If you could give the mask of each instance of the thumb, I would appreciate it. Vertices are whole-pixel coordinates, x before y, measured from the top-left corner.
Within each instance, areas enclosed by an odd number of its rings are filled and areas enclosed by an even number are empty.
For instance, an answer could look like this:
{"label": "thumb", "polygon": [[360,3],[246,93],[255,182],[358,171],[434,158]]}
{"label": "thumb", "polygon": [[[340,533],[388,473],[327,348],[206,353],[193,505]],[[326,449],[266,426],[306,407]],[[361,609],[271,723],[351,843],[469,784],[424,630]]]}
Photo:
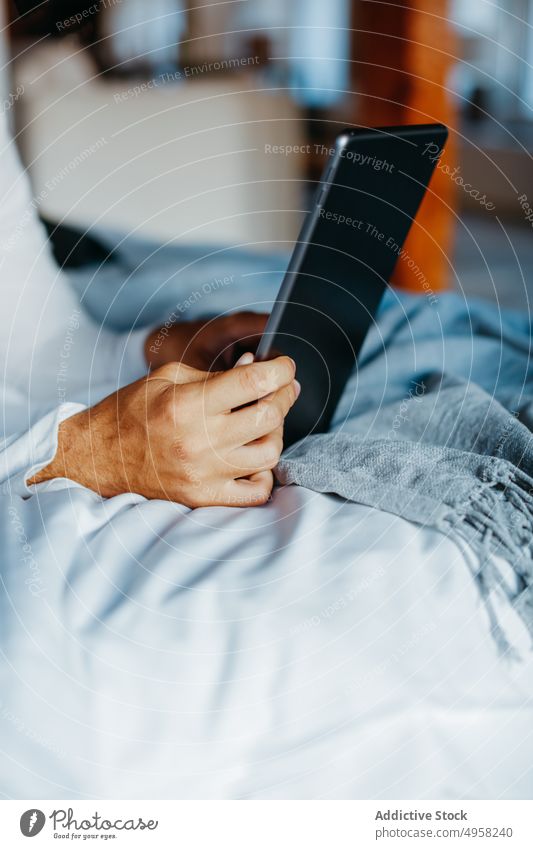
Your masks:
{"label": "thumb", "polygon": [[153,370],[150,374],[148,380],[162,380],[176,384],[182,385],[197,382],[203,382],[214,376],[214,373],[202,371],[180,362],[171,362]]}

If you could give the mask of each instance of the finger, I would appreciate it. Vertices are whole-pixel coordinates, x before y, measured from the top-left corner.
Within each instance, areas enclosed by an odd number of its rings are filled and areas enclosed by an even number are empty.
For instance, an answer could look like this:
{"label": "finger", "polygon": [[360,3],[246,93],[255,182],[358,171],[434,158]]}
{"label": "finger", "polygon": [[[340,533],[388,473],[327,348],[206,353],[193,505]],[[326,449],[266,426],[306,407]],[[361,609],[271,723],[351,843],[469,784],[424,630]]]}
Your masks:
{"label": "finger", "polygon": [[251,352],[246,352],[240,357],[234,365],[234,368],[239,367],[244,365],[248,365],[254,362],[254,356]]}
{"label": "finger", "polygon": [[297,382],[293,380],[290,385],[248,407],[232,412],[224,421],[225,436],[221,436],[221,440],[229,447],[236,448],[254,441],[282,427],[285,417],[295,402],[298,396]]}
{"label": "finger", "polygon": [[206,408],[209,413],[228,412],[245,404],[250,403],[266,396],[282,387],[292,383],[295,373],[295,364],[289,357],[280,357],[271,361],[255,363],[230,370],[224,373],[214,376],[206,389]]}
{"label": "finger", "polygon": [[282,427],[272,433],[253,442],[233,450],[228,456],[227,461],[236,472],[237,477],[247,477],[257,472],[273,470],[278,463],[283,449],[283,442]]}
{"label": "finger", "polygon": [[242,507],[257,506],[264,504],[269,500],[272,490],[274,482],[272,471],[263,471],[249,477],[227,482],[224,493],[226,506]]}

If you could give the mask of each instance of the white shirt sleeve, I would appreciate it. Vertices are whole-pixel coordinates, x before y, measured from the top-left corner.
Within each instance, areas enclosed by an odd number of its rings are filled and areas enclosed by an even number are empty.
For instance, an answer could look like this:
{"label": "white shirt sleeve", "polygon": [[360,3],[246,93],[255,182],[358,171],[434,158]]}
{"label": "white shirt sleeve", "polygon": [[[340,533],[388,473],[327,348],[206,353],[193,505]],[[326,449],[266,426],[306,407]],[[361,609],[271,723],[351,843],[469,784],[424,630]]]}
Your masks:
{"label": "white shirt sleeve", "polygon": [[82,308],[72,287],[53,259],[45,230],[38,218],[38,199],[32,198],[29,182],[20,162],[14,143],[9,134],[5,114],[0,116],[0,280],[1,292],[0,335],[0,363],[3,389],[2,408],[3,442],[0,446],[0,487],[28,495],[25,480],[49,463],[55,454],[59,422],[74,411],[92,405],[119,388],[143,376],[148,371],[143,348],[148,330],[119,334],[98,325]]}
{"label": "white shirt sleeve", "polygon": [[32,197],[29,182],[20,162],[14,143],[7,130],[6,115],[0,115],[0,271],[2,312],[0,316],[0,361],[4,367],[4,381],[22,388],[37,404],[47,400],[52,402],[57,395],[57,374],[62,359],[70,360],[63,376],[67,385],[63,387],[69,399],[77,400],[92,387],[93,396],[110,387],[115,388],[141,376],[148,370],[142,354],[142,344],[147,332],[142,330],[129,334],[118,334],[98,325],[80,306],[77,296],[64,273],[59,269],[52,256],[44,227],[38,219],[38,200]]}

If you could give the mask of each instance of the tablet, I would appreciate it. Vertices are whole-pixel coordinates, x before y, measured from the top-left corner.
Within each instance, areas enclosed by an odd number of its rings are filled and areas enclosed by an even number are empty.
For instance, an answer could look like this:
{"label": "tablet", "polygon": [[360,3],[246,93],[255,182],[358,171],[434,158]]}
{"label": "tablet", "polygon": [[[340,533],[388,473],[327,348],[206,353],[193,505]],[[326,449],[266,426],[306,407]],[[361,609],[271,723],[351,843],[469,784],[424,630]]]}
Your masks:
{"label": "tablet", "polygon": [[[286,447],[309,434],[327,431],[341,394],[354,367],[360,350],[397,261],[404,261],[414,269],[417,258],[407,256],[403,246],[447,137],[447,130],[442,124],[366,129],[347,129],[339,135],[301,230],[277,299],[256,353],[256,359],[263,360],[284,354],[294,359],[302,389],[300,397],[286,418],[284,441]],[[422,285],[430,285],[419,268]]]}

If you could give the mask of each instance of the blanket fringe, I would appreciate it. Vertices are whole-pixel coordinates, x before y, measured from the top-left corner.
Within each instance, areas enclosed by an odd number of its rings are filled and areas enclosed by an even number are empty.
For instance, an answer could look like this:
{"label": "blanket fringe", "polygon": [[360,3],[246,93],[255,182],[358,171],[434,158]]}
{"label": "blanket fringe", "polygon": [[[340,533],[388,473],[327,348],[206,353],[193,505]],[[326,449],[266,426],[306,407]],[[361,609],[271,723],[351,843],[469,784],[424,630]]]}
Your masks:
{"label": "blanket fringe", "polygon": [[[518,470],[502,475],[501,470],[492,480],[486,480],[461,510],[449,516],[447,521],[455,533],[472,548],[476,556],[476,562],[469,564],[476,579],[489,617],[492,634],[501,653],[516,659],[517,655],[507,639],[498,621],[491,596],[492,591],[503,591],[523,621],[529,633],[533,649],[533,501],[529,477]],[[519,584],[518,590],[510,587],[494,561],[493,555],[503,556],[512,566]]]}

